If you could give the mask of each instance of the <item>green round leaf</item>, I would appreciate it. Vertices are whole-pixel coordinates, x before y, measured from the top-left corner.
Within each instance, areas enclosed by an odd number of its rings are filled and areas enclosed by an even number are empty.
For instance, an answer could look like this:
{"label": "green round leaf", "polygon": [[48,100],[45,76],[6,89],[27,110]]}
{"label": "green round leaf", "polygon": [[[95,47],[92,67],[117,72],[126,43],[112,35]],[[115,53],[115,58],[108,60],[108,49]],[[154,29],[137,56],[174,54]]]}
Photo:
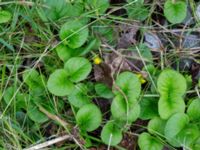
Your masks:
{"label": "green round leaf", "polygon": [[165,2],[164,9],[164,14],[168,21],[175,24],[177,23],[181,23],[186,17],[187,11],[187,6],[186,2],[179,0],[174,0],[174,3],[173,0],[168,0]]}
{"label": "green round leaf", "polygon": [[116,95],[119,94],[121,95],[122,93],[118,90],[122,90],[122,92],[126,95],[128,99],[132,99],[136,98],[135,99],[139,97],[141,90],[141,84],[138,77],[134,74],[130,72],[124,72],[122,73],[117,77],[116,82],[117,87],[118,85],[117,90],[115,86],[114,88],[114,91]]}
{"label": "green round leaf", "polygon": [[78,112],[77,113],[76,117],[77,123],[81,130],[86,131],[92,131],[96,129],[100,126],[102,119],[102,115],[100,110],[96,105],[92,104],[87,104],[80,108]]}
{"label": "green round leaf", "polygon": [[95,90],[98,96],[108,99],[113,98],[114,95],[113,94],[110,88],[105,85],[106,84],[99,83],[95,85]]}
{"label": "green round leaf", "polygon": [[51,74],[48,80],[47,85],[49,91],[53,94],[57,96],[65,96],[70,94],[74,89],[74,85],[68,78],[68,74],[66,70],[62,69],[59,69],[57,70]]}
{"label": "green round leaf", "polygon": [[157,135],[164,136],[164,130],[166,122],[167,121],[160,119],[162,118],[157,117],[153,118],[153,119],[149,121],[148,125],[147,129],[148,128],[149,133]]}
{"label": "green round leaf", "polygon": [[91,63],[86,59],[82,57],[74,57],[70,59],[66,62],[64,67],[67,72],[69,76],[69,79],[73,82],[79,82],[87,78],[87,77],[91,71],[92,67]]}
{"label": "green round leaf", "polygon": [[136,120],[139,116],[140,112],[140,107],[136,100],[133,103],[129,102],[127,103],[125,99],[121,96],[119,95],[115,97],[111,105],[111,111],[112,115],[115,119],[129,123],[129,124]]}
{"label": "green round leaf", "polygon": [[186,81],[186,80],[183,75],[182,75],[176,71],[168,69],[165,70],[160,73],[162,74],[160,74],[157,82],[158,90],[162,96],[163,93],[163,95],[169,93],[173,93],[175,95],[179,96],[183,96],[185,93],[187,88]]}
{"label": "green round leaf", "polygon": [[158,106],[157,108],[158,104],[158,100],[154,98],[143,98],[140,102],[141,109],[140,113],[140,117],[142,120],[146,120],[154,118],[154,117],[158,116]]}
{"label": "green round leaf", "polygon": [[87,86],[81,83],[76,85],[74,90],[73,91],[68,97],[68,101],[73,105],[76,107],[80,108],[85,105],[91,103],[90,99],[87,95]]}
{"label": "green round leaf", "polygon": [[64,40],[64,44],[69,46],[69,47],[73,49],[81,47],[86,41],[88,37],[89,31],[88,29],[84,24],[77,20],[72,20],[74,21],[69,21],[62,26],[59,34],[62,41],[63,40]]}
{"label": "green round leaf", "polygon": [[187,110],[187,113],[190,118],[191,121],[198,122],[200,121],[200,99],[195,99],[194,101],[193,99]]}
{"label": "green round leaf", "polygon": [[139,135],[138,143],[140,150],[162,150],[163,148],[163,144],[156,139],[156,138],[145,132]]}
{"label": "green round leaf", "polygon": [[3,23],[5,23],[11,20],[12,15],[9,11],[1,10],[0,11],[0,24]]}
{"label": "green round leaf", "polygon": [[157,83],[158,90],[161,96],[160,97],[158,104],[158,110],[161,118],[163,119],[167,119],[173,114],[179,112],[184,112],[185,110],[185,105],[184,101],[182,97],[186,91],[187,87],[185,78],[179,73],[173,70],[164,70],[159,76]]}
{"label": "green round leaf", "polygon": [[172,139],[186,126],[189,122],[189,118],[186,114],[182,113],[177,113],[173,115],[168,119],[168,120],[165,127],[165,135],[167,139],[167,140],[171,140]]}
{"label": "green round leaf", "polygon": [[72,57],[72,54],[74,50],[62,44],[60,44],[56,49],[56,51],[60,59],[65,62],[70,58]]}
{"label": "green round leaf", "polygon": [[122,139],[123,135],[122,137],[122,132],[120,128],[117,126],[115,122],[111,121],[109,122],[107,122],[105,126],[103,128],[101,132],[101,138],[104,143],[108,145],[114,146],[118,144],[119,144]]}

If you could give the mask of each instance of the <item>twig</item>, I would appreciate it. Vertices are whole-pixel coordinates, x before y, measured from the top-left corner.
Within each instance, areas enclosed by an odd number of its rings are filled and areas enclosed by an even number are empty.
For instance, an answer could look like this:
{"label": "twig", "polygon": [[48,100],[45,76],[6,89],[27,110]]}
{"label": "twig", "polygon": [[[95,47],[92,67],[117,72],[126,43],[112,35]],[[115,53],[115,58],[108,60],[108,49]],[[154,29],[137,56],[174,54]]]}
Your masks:
{"label": "twig", "polygon": [[198,96],[199,99],[200,97],[200,93],[197,85],[195,88],[195,89]]}
{"label": "twig", "polygon": [[69,135],[63,135],[65,136],[58,137],[56,138],[42,143],[31,147],[30,148],[26,148],[23,150],[39,150],[52,145],[60,142],[68,139],[72,140],[72,137]]}
{"label": "twig", "polygon": [[39,105],[38,106],[40,111],[44,113],[48,117],[53,120],[57,122],[62,125],[69,135],[74,141],[81,149],[85,149],[84,148],[80,142],[79,144],[79,141],[75,138],[80,138],[79,135],[79,133],[76,133],[76,136],[75,133],[72,133],[74,129],[75,132],[75,128],[70,124],[66,122],[57,116],[48,112],[46,109]]}
{"label": "twig", "polygon": [[57,116],[53,114],[50,113],[41,106],[38,106],[40,111],[44,113],[47,117],[59,123],[64,127],[72,128],[72,126]]}
{"label": "twig", "polygon": [[112,139],[112,135],[113,137],[112,133],[110,134],[109,143],[107,149],[108,150],[110,150],[111,143]]}

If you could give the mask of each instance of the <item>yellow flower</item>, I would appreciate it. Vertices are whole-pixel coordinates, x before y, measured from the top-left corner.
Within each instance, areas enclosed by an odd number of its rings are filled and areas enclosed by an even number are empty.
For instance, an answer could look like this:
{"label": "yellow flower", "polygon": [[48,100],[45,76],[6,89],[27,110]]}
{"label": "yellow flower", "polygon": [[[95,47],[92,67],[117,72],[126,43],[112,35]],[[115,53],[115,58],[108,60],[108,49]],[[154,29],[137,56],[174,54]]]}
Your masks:
{"label": "yellow flower", "polygon": [[140,79],[141,84],[147,83],[146,82],[146,80],[142,78],[143,79]]}
{"label": "yellow flower", "polygon": [[95,56],[93,60],[94,62],[94,64],[99,65],[102,61],[102,60],[99,56]]}
{"label": "yellow flower", "polygon": [[141,74],[137,74],[137,76],[139,79],[141,83],[142,84],[146,83],[146,81]]}

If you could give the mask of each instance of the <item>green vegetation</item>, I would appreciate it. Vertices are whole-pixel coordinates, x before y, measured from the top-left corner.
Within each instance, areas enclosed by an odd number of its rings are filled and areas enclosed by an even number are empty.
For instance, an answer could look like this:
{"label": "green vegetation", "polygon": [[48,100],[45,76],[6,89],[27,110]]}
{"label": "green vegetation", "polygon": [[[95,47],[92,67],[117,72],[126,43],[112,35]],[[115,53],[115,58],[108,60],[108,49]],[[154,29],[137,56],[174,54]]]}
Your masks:
{"label": "green vegetation", "polygon": [[0,149],[35,149],[38,145],[42,149],[48,148],[57,150],[72,149],[105,149],[134,150],[139,149],[143,150],[184,149],[200,150],[200,62],[199,21],[197,8],[199,4],[193,0],[188,1],[184,0],[117,0],[37,0],[17,1],[0,0],[0,136]]}

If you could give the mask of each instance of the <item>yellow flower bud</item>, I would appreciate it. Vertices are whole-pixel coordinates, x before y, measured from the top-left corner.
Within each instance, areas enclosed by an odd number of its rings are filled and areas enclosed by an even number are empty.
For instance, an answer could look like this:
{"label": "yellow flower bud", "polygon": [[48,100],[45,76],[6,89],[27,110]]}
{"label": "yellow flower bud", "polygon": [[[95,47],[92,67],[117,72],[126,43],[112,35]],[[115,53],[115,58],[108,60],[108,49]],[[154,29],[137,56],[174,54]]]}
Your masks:
{"label": "yellow flower bud", "polygon": [[139,79],[141,83],[142,84],[146,83],[146,81],[141,74],[137,74],[137,76]]}
{"label": "yellow flower bud", "polygon": [[146,80],[144,79],[140,79],[141,84],[147,83],[146,82]]}
{"label": "yellow flower bud", "polygon": [[94,60],[94,64],[99,65],[102,61],[102,59],[100,57],[96,56],[95,58],[94,56],[93,62]]}

